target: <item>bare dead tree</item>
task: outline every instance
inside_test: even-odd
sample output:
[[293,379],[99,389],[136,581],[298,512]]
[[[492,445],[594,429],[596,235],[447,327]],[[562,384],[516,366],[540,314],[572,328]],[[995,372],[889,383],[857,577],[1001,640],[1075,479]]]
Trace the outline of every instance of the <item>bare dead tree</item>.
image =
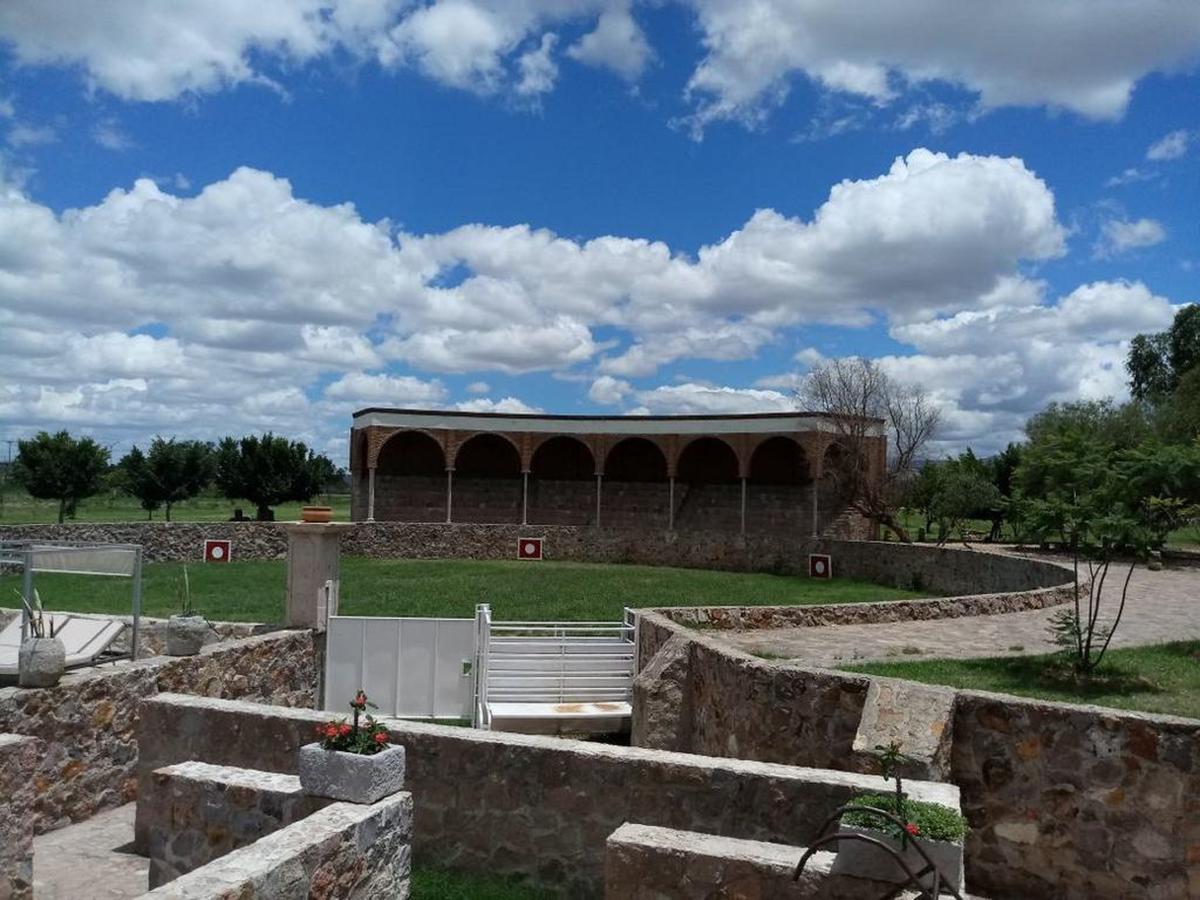
[[[896,502],[915,473],[915,465],[940,424],[940,413],[922,388],[895,382],[874,361],[855,357],[824,361],[813,368],[797,392],[797,402],[804,410],[826,414],[833,420],[843,455],[836,470],[831,475],[848,504],[863,516],[891,530],[901,541],[910,542],[908,534],[895,518]],[[878,439],[881,421],[888,441],[888,450],[882,473],[878,471]]]

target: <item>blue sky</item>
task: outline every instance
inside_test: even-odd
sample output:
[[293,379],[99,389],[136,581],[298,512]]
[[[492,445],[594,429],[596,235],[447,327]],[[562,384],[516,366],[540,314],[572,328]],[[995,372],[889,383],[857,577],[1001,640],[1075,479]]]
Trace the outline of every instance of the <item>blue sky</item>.
[[162,4],[115,0],[102,11],[61,0],[14,0],[0,10],[0,432],[12,437],[59,426],[96,434],[119,453],[154,434],[205,437],[265,427],[301,437],[341,458],[351,410],[375,404],[564,412],[731,412],[790,408],[794,386],[821,357],[870,355],[898,379],[923,384],[944,411],[941,452],[970,444],[988,452],[1019,436],[1022,421],[1048,401],[1123,395],[1125,344],[1135,332],[1165,328],[1175,306],[1198,299],[1200,187],[1200,7],[1168,2],[1063,0],[1053,17],[1033,1],[964,19],[942,0],[865,3],[852,14],[833,0],[639,2],[320,0]]

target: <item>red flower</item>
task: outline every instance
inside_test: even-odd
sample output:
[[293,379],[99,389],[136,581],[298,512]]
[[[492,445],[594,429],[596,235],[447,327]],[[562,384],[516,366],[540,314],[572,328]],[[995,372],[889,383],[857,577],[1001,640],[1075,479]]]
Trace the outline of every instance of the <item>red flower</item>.
[[367,704],[367,696],[364,691],[360,690],[356,695],[350,705],[354,708],[361,710],[366,708]]
[[339,728],[337,723],[329,723],[324,728],[325,737],[332,738],[337,736],[339,732]]
[[341,723],[337,728],[337,733],[342,736],[350,735],[351,730],[351,726],[347,723]]
[[915,837],[920,834],[919,826],[915,823],[909,822],[904,827],[906,832],[910,835]]
[[378,744],[382,745],[388,742],[388,733],[381,731],[377,732],[373,735],[373,740]]

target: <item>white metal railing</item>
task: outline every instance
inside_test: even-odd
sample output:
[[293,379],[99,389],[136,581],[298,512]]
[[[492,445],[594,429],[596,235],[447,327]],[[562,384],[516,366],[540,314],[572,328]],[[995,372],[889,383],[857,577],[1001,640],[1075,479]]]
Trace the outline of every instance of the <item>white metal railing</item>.
[[476,608],[476,727],[490,728],[492,704],[505,703],[539,704],[571,704],[629,702],[636,665],[636,617],[628,609],[620,622],[492,621],[490,608],[484,603]]

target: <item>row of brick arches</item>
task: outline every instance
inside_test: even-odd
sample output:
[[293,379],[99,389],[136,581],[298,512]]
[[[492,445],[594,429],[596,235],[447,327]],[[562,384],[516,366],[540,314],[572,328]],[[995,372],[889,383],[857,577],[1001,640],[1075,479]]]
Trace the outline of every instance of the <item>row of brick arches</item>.
[[449,453],[428,432],[413,430],[393,433],[379,449],[373,473],[360,472],[360,479],[374,478],[373,491],[364,483],[359,495],[371,495],[369,518],[394,521],[559,524],[735,531],[785,528],[806,534],[819,530],[845,505],[836,491],[840,454],[836,444],[827,447],[815,467],[800,442],[783,435],[766,438],[744,454],[744,463],[729,442],[717,437],[696,437],[683,446],[671,466],[662,447],[653,440],[635,436],[616,440],[598,455],[584,440],[567,435],[549,437],[536,446],[525,468],[517,445],[502,433],[488,432],[471,435]]

